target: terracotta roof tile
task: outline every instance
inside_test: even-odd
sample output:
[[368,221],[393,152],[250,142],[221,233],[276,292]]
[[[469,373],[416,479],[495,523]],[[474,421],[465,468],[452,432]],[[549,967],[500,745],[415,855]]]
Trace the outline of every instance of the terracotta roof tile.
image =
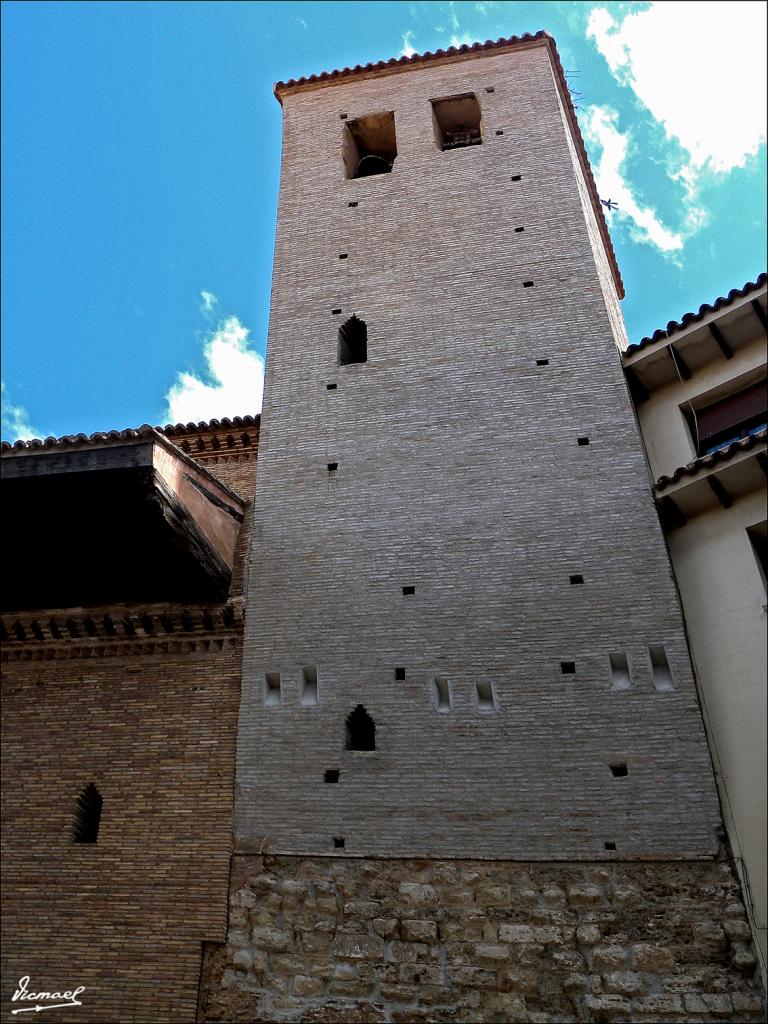
[[738,440],[721,449],[693,460],[685,466],[677,468],[671,476],[663,475],[656,481],[655,488],[660,491],[678,482],[683,476],[694,476],[703,469],[709,469],[719,464],[728,462],[739,453],[750,450],[768,439],[768,430],[764,429],[747,437]]
[[765,272],[760,274],[755,282],[748,282],[739,289],[732,289],[727,296],[718,297],[712,304],[706,303],[700,306],[698,312],[689,312],[683,315],[679,321],[671,321],[667,324],[666,329],[657,329],[652,336],[643,338],[640,342],[628,346],[624,354],[631,355],[653,343],[665,340],[675,333],[683,330],[691,324],[701,321],[707,314],[726,308],[738,299],[743,298],[765,286],[768,280],[768,276]]
[[258,424],[260,420],[260,415],[215,419],[193,423],[159,426],[153,427],[145,423],[136,429],[114,430],[106,432],[96,432],[90,435],[83,433],[62,436],[58,438],[50,436],[44,439],[17,440],[13,443],[2,441],[0,449],[4,452],[45,448],[63,448],[86,444],[97,444],[145,438],[157,433],[170,437],[223,429],[249,427]]
[[307,88],[317,85],[340,82],[356,76],[387,74],[434,61],[506,48],[523,47],[542,41],[548,47],[559,82],[567,113],[582,163],[595,214],[608,257],[619,298],[623,298],[625,294],[623,283],[589,160],[572,101],[570,92],[554,39],[547,31],[542,31],[493,40],[417,54],[355,66],[278,82],[274,86],[275,97],[282,103],[281,95],[289,90]]

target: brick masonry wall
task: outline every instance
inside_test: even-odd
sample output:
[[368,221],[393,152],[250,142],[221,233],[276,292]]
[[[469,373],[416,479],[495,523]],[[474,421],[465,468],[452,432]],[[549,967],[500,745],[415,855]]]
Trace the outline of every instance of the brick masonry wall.
[[[585,208],[547,52],[535,47],[286,95],[283,158],[265,397],[249,576],[236,794],[236,843],[240,853],[331,854],[337,836],[350,856],[449,856],[536,859],[714,856],[719,814],[675,587],[648,484],[644,456],[618,358],[617,302],[610,299],[606,263]],[[341,156],[344,119],[389,110],[395,113],[398,155],[392,174],[346,181]],[[442,153],[435,147],[429,99],[474,91],[483,109],[483,145]],[[368,362],[338,366],[337,327],[354,312],[368,324]],[[344,718],[360,702],[377,722],[375,753],[344,750]],[[672,693],[653,689],[647,645],[664,644],[677,685]],[[634,688],[611,690],[609,654],[627,655]],[[300,693],[302,666],[317,667],[319,704],[302,707]],[[453,710],[438,714],[431,689],[435,676],[448,681]],[[281,673],[282,704],[264,705],[265,672]],[[496,710],[478,708],[477,684],[494,686]],[[613,779],[610,763],[627,763],[629,775]],[[325,770],[340,770],[339,785],[324,785]],[[575,674],[563,675],[561,662],[574,662]]]
[[727,863],[607,864],[556,864],[235,856],[233,863],[227,945],[211,957],[202,1021],[292,1021],[317,1024],[462,1022],[533,1024],[604,1021],[660,1022],[763,1021],[750,934],[738,888]]
[[[225,936],[232,825],[235,750],[241,667],[241,620],[236,616],[227,627],[220,608],[170,607],[75,609],[79,638],[70,638],[64,624],[69,613],[55,614],[63,638],[34,641],[25,615],[27,641],[18,641],[13,615],[5,617],[10,639],[3,651],[2,924],[2,993],[0,1019],[13,1021],[11,996],[21,976],[30,975],[30,990],[58,991],[84,985],[83,1009],[52,1011],[59,1021],[120,1022],[192,1021],[196,1014],[203,942],[222,942]],[[77,796],[92,781],[104,799],[98,844],[75,844],[69,840]],[[255,484],[255,452],[200,459],[215,475],[249,499]],[[232,597],[241,594],[248,525],[246,516],[233,574]],[[95,623],[110,613],[118,634],[89,637],[83,626],[90,610]],[[161,623],[164,611],[174,627],[169,636]],[[122,616],[131,614],[133,632],[126,633]]]

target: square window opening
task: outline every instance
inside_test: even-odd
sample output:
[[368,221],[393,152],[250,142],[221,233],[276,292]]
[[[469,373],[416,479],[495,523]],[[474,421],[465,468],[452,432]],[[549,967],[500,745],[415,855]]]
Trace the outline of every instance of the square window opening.
[[346,177],[352,179],[390,173],[397,156],[396,138],[394,112],[390,111],[368,115],[345,123],[343,133],[342,154]]
[[432,101],[433,125],[436,143],[439,149],[444,151],[482,144],[482,125],[480,105],[474,92],[456,96]]

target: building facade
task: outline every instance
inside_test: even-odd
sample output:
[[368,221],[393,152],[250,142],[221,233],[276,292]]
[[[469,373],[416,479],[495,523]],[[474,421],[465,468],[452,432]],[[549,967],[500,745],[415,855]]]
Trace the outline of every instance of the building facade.
[[4,526],[8,530],[4,559],[3,659],[2,916],[2,1020],[24,1020],[13,1012],[47,1002],[12,999],[26,976],[28,992],[67,992],[84,985],[80,1007],[52,1010],[57,1020],[99,1022],[193,1021],[196,1017],[202,952],[206,943],[222,943],[227,929],[227,893],[232,841],[232,791],[240,687],[244,558],[258,444],[258,417],[237,420],[3,445]]
[[263,418],[20,444],[3,449],[16,517],[13,536],[31,531],[42,543],[14,553],[13,605],[5,613],[11,783],[4,798],[7,893],[3,1015],[21,975],[54,987],[85,984],[87,997],[61,1020],[376,1022],[760,1021],[763,1002],[740,884],[729,864],[715,782],[681,612],[621,359],[627,344],[619,306],[622,284],[554,42],[541,33],[277,84],[285,128]]
[[631,385],[683,606],[730,844],[741,877],[765,977],[766,937],[766,667],[766,428],[768,424],[768,392],[766,388],[766,280],[763,276],[627,349],[623,362]]

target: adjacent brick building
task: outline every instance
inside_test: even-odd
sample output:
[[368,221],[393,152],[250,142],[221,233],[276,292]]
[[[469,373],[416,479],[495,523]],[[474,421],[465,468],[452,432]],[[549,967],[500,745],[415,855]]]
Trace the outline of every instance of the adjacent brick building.
[[[249,417],[233,421],[77,437],[3,447],[3,466],[7,537],[3,656],[3,964],[2,1015],[11,1021],[12,995],[21,977],[30,976],[30,991],[61,991],[85,985],[81,1010],[54,1010],[60,1021],[190,1021],[195,1019],[203,943],[223,941],[227,920],[227,885],[232,836],[232,787],[240,682],[243,568],[248,512],[254,489],[259,420]],[[72,842],[78,799],[91,784],[103,800],[97,842]],[[225,591],[215,594],[222,580],[196,574],[199,565],[217,562],[198,523],[229,553]],[[143,550],[151,550],[154,566],[143,560]],[[59,605],[39,607],[55,594]],[[178,593],[178,580],[184,579],[185,600]],[[118,595],[131,587],[129,602]]]

